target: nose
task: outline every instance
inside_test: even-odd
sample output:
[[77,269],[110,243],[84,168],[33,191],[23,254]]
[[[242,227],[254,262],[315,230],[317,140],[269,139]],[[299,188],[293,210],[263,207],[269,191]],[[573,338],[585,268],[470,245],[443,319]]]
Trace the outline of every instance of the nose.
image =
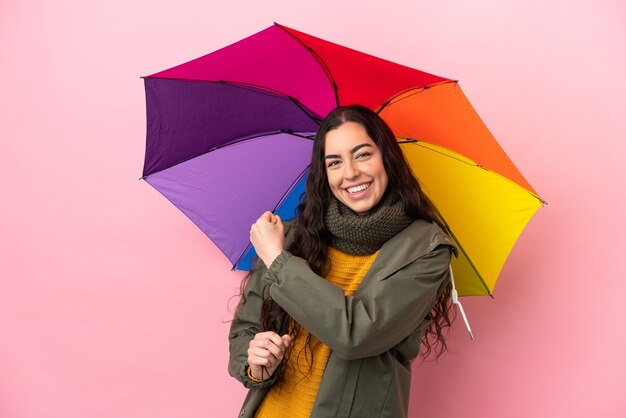
[[344,176],[347,179],[353,179],[359,176],[360,173],[357,166],[353,161],[349,160],[345,163],[345,167]]

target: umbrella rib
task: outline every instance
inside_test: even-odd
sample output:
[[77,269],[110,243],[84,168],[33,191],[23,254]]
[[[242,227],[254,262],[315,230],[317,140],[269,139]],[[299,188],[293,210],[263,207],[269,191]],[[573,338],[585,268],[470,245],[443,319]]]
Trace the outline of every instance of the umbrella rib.
[[292,96],[282,92],[278,90],[273,89],[269,87],[260,85],[253,83],[235,81],[221,80],[218,82],[220,83],[236,87],[248,88],[250,90],[264,92],[274,93],[274,94],[287,99],[291,101],[295,105],[307,116],[312,120],[317,123],[321,123],[322,118],[314,112],[302,104],[299,100]]
[[[310,165],[308,165],[296,178],[289,187],[275,206],[271,212],[275,214],[278,209],[284,202],[287,196],[294,190],[295,186],[299,183],[302,178],[307,172],[309,169]],[[235,270],[240,261],[250,248],[252,246],[249,242],[244,250],[233,265],[232,270]]]
[[330,69],[328,66],[318,53],[312,48],[307,45],[303,41],[287,30],[281,25],[275,22],[274,23],[275,25],[285,32],[303,46],[313,57],[320,66],[328,78],[332,86],[334,93],[337,108],[340,106],[338,94],[338,87]]
[[[237,267],[237,266],[243,257],[248,251],[252,246],[251,242],[249,242],[245,248],[241,253],[237,259],[233,264],[231,268],[231,271],[236,271]],[[254,257],[253,257],[250,262],[251,265],[249,266],[247,271],[252,271],[252,270],[251,266],[253,261],[254,261]],[[256,257],[258,257],[259,256],[254,256]]]
[[446,229],[458,246],[460,251],[464,254],[469,264],[474,271],[481,282],[483,286],[487,292],[487,294],[493,298],[493,296],[490,290],[485,281],[470,257],[463,246],[450,227],[441,213],[433,202],[431,201],[434,209],[438,216],[445,225]]
[[[146,181],[149,185],[164,197],[168,201],[175,207],[179,209],[179,210],[185,216],[206,236],[222,253],[229,261],[228,257],[224,248],[221,247],[218,242],[214,241],[201,227],[191,216],[178,208],[175,202],[173,201],[165,194],[155,186]],[[145,178],[143,178],[145,182]]]
[[420,143],[431,144],[427,141],[411,138],[404,138],[397,143],[399,144],[413,144],[419,146],[432,152],[434,152],[468,165],[478,168],[498,176],[513,184],[522,189],[540,202],[543,207],[548,203],[537,195],[524,188],[515,182],[495,171],[489,169],[474,162],[475,161],[470,162],[454,156],[442,151],[431,148]]
[[307,108],[299,101],[295,98],[291,96],[287,96],[289,99],[309,117],[317,124],[321,124],[322,118]]
[[279,207],[283,204],[287,196],[293,191],[295,187],[310,168],[310,163],[297,177],[292,183],[285,193],[283,195],[277,204],[272,211],[273,213],[277,211]]
[[313,136],[309,136],[287,129],[279,129],[281,130],[270,131],[237,138],[217,146],[215,146],[204,152],[194,155],[172,164],[157,171],[152,172],[145,176],[140,177],[139,180],[144,179],[152,175],[163,171],[190,160],[220,149],[230,146],[236,145],[243,142],[259,139],[266,136],[283,133],[309,140],[313,140]]
[[[426,85],[427,86],[413,87],[409,88],[395,94],[382,104],[376,112],[376,113],[380,114],[384,109],[386,107],[392,104],[394,104],[400,101],[408,98],[412,96],[423,92],[431,88],[446,84],[453,83],[458,85],[458,80],[445,80]],[[406,94],[412,91],[414,92],[411,94]],[[406,96],[402,97],[400,96],[406,95]]]
[[265,86],[259,85],[253,83],[241,82],[230,80],[205,80],[201,79],[181,78],[176,78],[154,77],[150,76],[145,78],[160,80],[165,80],[185,82],[211,83],[216,84],[224,84],[229,85],[234,87],[238,87],[250,90],[253,90],[258,93],[272,93],[275,95],[282,97],[289,97],[288,95],[279,91]]
[[322,118],[314,112],[305,106],[294,97],[275,89],[261,85],[251,83],[228,80],[203,80],[179,78],[147,77],[141,77],[143,78],[147,78],[163,80],[171,80],[185,82],[189,82],[210,83],[227,85],[232,87],[239,88],[254,92],[260,94],[270,94],[290,101],[300,109],[305,115],[318,124],[321,122]]
[[[388,106],[409,98],[416,94],[422,93],[431,88],[434,87],[451,83],[454,83],[454,89],[455,95],[459,89],[460,91],[460,86],[458,80],[451,80],[447,81],[442,81],[423,87],[416,87],[408,89],[395,95],[382,105],[380,109],[376,113],[380,113],[384,108]],[[525,180],[523,175],[517,168],[506,154],[499,144],[497,144],[506,158],[508,159],[512,167],[525,182],[530,189],[529,193],[540,201],[543,206],[547,205],[547,202],[540,198],[529,182]],[[474,108],[469,104],[470,108],[481,123],[483,122]],[[484,128],[486,129],[489,135],[493,138],[493,134],[489,130],[483,123]]]

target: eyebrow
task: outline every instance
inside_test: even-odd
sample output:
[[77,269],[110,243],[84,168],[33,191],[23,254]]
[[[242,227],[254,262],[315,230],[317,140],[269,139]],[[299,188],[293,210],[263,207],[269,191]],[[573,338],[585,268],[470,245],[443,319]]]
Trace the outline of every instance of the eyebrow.
[[[364,147],[370,147],[373,145],[366,143],[362,143],[364,144],[360,144],[354,147],[350,150],[350,153],[354,153],[360,149]],[[336,154],[330,154],[325,156],[325,159],[340,158],[340,156]]]

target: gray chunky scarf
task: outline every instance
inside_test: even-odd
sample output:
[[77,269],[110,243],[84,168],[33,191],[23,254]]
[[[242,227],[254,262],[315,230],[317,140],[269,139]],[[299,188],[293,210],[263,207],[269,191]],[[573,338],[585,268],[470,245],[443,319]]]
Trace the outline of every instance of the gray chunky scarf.
[[353,255],[371,255],[381,248],[384,243],[411,224],[413,220],[406,215],[402,202],[397,195],[390,195],[385,196],[379,204],[369,212],[359,215],[346,206],[334,197],[327,209],[325,220],[326,227],[331,235],[330,245],[343,252]]

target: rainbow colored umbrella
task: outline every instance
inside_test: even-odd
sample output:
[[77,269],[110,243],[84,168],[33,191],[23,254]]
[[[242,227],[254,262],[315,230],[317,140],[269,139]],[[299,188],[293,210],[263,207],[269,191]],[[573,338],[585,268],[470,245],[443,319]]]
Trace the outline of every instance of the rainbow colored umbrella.
[[249,243],[249,227],[265,210],[273,210],[286,219],[291,218],[303,192],[312,146],[312,138],[322,118],[337,105],[363,104],[378,112],[394,131],[416,175],[449,228],[460,250],[458,258],[452,261],[459,295],[490,295],[506,258],[526,224],[543,202],[506,155],[475,112],[456,81],[423,72],[344,47],[280,25],[275,25],[220,50],[144,78],[147,102],[147,143],[143,178],[186,214],[222,251],[237,269],[247,269],[254,252]]

